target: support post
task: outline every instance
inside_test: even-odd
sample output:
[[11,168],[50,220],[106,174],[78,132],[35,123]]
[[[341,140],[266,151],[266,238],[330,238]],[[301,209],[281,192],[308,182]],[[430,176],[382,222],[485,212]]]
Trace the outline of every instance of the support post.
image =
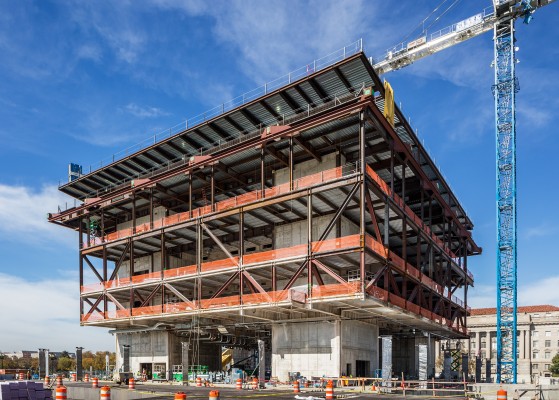
[[366,230],[365,220],[366,200],[366,191],[367,189],[365,183],[366,178],[365,151],[366,140],[365,131],[365,113],[362,109],[359,116],[359,146],[360,168],[360,200],[359,198],[360,206],[360,281],[360,289],[363,294],[365,290],[365,254],[364,249]]
[[215,171],[213,163],[211,166],[211,179],[210,184],[211,182],[210,198],[211,210],[214,211],[215,197]]
[[183,375],[182,384],[188,386],[189,384],[188,378],[189,364],[189,353],[190,343],[188,342],[181,342],[182,348],[182,367]]
[[265,147],[265,143],[263,143],[261,148],[260,157],[260,183],[261,197],[264,198],[265,196]]
[[188,192],[189,194],[188,199],[188,205],[189,217],[192,217],[192,200],[193,190],[192,186],[193,182],[192,173],[189,173],[189,185]]
[[294,167],[293,146],[293,136],[289,137],[289,178],[290,190],[293,190],[293,179]]
[[258,347],[258,360],[259,372],[258,376],[259,384],[259,388],[264,388],[265,386],[265,372],[266,368],[265,357],[265,344],[263,340],[259,340],[257,341]]
[[308,292],[308,296],[312,301],[312,285],[313,287],[312,272],[313,265],[311,261],[313,256],[312,241],[312,214],[313,210],[312,201],[312,194],[309,190],[307,197],[307,259],[307,270]]

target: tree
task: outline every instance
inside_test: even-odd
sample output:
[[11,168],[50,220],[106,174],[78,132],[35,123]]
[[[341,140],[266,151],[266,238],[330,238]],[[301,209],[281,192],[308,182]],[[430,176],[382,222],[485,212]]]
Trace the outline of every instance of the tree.
[[68,357],[64,357],[60,356],[58,360],[57,369],[60,371],[70,371],[75,370],[76,366],[76,363],[74,359]]
[[555,355],[552,360],[552,363],[549,369],[553,376],[559,376],[559,353]]
[[95,359],[95,355],[90,351],[87,351],[82,353],[82,367],[86,370],[90,370],[88,369],[93,368],[95,369],[94,363]]

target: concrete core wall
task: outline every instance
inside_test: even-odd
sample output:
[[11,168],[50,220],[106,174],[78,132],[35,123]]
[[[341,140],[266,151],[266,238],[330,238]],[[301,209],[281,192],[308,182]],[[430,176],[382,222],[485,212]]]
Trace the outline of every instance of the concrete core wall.
[[132,372],[141,372],[140,364],[144,363],[157,364],[165,364],[167,370],[169,359],[169,332],[153,331],[147,332],[128,334],[122,333],[116,335],[116,369],[121,370],[123,363],[123,345],[130,345],[130,368]]
[[[151,332],[141,332],[128,334],[122,333],[116,335],[117,339],[116,354],[116,368],[120,370],[123,363],[123,345],[130,345],[130,367],[131,371],[136,373],[141,371],[141,364],[158,364],[163,365],[166,372],[174,365],[182,365],[182,353],[181,342],[186,341],[186,338],[179,337],[170,332],[160,331],[153,331]],[[211,371],[217,371],[221,370],[221,346],[213,343],[200,342],[198,348],[191,341],[189,360],[190,364],[207,365]]]
[[287,381],[290,373],[298,372],[303,376],[308,378],[325,376],[336,377],[347,373],[348,363],[351,367],[351,373],[355,376],[358,363],[362,369],[365,363],[372,372],[378,365],[378,327],[355,321],[322,321],[320,322],[288,323],[275,325],[272,328],[272,376],[276,376],[281,381]]
[[402,372],[407,379],[413,378],[416,379],[419,375],[419,349],[418,347],[421,343],[427,345],[428,358],[427,363],[427,375],[431,377],[434,373],[435,355],[435,339],[431,338],[430,340],[426,337],[403,337],[393,336],[392,363],[392,372],[395,377],[401,377]]

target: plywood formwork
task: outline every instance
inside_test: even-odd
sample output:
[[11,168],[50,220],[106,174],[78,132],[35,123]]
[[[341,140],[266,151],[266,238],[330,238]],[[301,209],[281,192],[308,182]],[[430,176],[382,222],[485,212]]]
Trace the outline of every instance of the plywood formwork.
[[411,328],[446,337],[466,337],[467,290],[474,280],[468,268],[468,257],[482,252],[471,237],[472,223],[396,106],[394,125],[384,117],[384,88],[363,53],[358,53],[253,101],[146,148],[59,188],[82,201],[82,205],[50,215],[49,221],[78,230],[80,253],[80,323],[126,330],[136,324],[171,327],[188,324],[186,330],[203,325],[207,332],[223,327],[250,327],[254,333],[261,327],[293,321],[350,320],[367,321],[385,330]]

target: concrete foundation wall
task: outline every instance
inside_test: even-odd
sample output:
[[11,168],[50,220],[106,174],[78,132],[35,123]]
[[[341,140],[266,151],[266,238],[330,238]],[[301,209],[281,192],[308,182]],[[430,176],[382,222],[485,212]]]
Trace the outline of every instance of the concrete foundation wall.
[[347,364],[351,364],[352,376],[356,374],[357,360],[368,363],[370,375],[378,365],[378,327],[355,321],[337,321],[333,322],[320,322],[290,323],[272,326],[272,376],[277,376],[280,381],[287,381],[290,373],[298,372],[306,378],[326,376],[333,377],[344,375],[347,371]]
[[308,378],[312,376],[338,376],[340,360],[340,322],[309,322],[305,323],[289,323],[272,326],[272,376],[276,376],[281,381],[288,381],[290,372],[297,372]]
[[123,364],[123,357],[122,353],[123,349],[123,345],[130,345],[130,368],[133,373],[141,372],[140,363],[150,363],[165,364],[165,370],[167,370],[169,365],[169,332],[152,331],[154,332],[149,332],[129,334],[117,334],[116,355],[116,369],[120,370]]
[[[357,321],[341,321],[342,331],[341,374],[345,375],[360,376],[366,375],[371,377],[374,371],[378,367],[379,354],[378,343],[379,329],[375,326]],[[366,368],[366,372],[361,371],[364,367],[363,362],[368,364]],[[357,360],[362,361],[358,369]],[[349,363],[351,368],[347,369]]]

